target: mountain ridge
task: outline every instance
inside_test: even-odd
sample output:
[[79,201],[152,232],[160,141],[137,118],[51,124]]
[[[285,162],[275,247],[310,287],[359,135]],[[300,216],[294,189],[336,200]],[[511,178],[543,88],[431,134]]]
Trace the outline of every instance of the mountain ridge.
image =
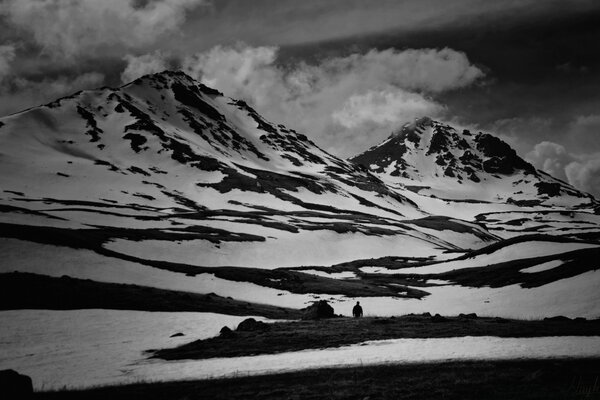
[[507,143],[488,133],[479,132],[475,134],[467,129],[457,129],[448,124],[424,117],[407,124],[395,131],[383,142],[349,159],[368,169],[389,184],[405,186],[421,184],[432,190],[424,192],[437,196],[436,189],[441,192],[452,184],[464,191],[464,186],[470,186],[473,199],[489,201],[491,196],[478,196],[473,189],[483,189],[490,180],[492,185],[500,180],[510,181],[514,189],[506,188],[506,193],[497,193],[497,201],[545,204],[552,205],[563,203],[552,201],[556,199],[572,197],[570,206],[590,206],[598,203],[592,195],[580,191],[566,183],[538,170],[518,155]]

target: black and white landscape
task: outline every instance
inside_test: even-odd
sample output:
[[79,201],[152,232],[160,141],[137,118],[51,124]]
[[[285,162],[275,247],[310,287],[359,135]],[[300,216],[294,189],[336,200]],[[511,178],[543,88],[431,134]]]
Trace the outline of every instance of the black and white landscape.
[[[38,396],[129,397],[135,392],[143,398],[195,398],[189,381],[233,392],[206,392],[209,398],[293,398],[296,388],[286,376],[309,387],[322,367],[355,375],[379,371],[382,377],[411,365],[425,370],[416,377],[408,398],[428,398],[437,391],[419,389],[419,378],[463,369],[474,373],[468,378],[452,379],[492,389],[500,371],[485,382],[476,373],[494,365],[507,374],[501,388],[525,370],[534,375],[525,383],[547,388],[554,396],[598,395],[598,389],[584,387],[600,371],[600,203],[592,167],[597,163],[593,143],[588,154],[567,153],[556,132],[530,146],[514,131],[526,128],[516,120],[552,118],[541,111],[537,116],[507,104],[514,125],[483,120],[475,99],[484,95],[476,91],[504,93],[501,83],[527,81],[494,73],[494,65],[474,64],[433,33],[429,50],[390,44],[391,26],[376,35],[368,19],[387,9],[400,13],[405,5],[377,5],[370,11],[362,2],[343,8],[335,1],[321,7],[341,15],[350,11],[365,16],[365,30],[305,38],[293,44],[282,35],[281,50],[287,60],[277,65],[272,48],[216,42],[198,54],[185,53],[192,42],[193,22],[235,20],[248,5],[205,1],[107,2],[104,9],[85,1],[78,8],[65,1],[10,1],[0,6],[0,28],[17,26],[35,38],[12,33],[0,50],[0,86],[4,113],[0,118],[0,369],[12,369],[31,377]],[[132,36],[130,43],[107,34],[91,22],[89,30],[61,21],[83,37],[70,43],[41,13],[83,15],[82,21],[98,13],[113,28],[130,29],[150,35],[145,40]],[[104,77],[65,85],[54,98],[41,88],[62,72],[74,76],[74,63],[92,69],[93,49],[107,51]],[[580,7],[562,16],[555,3],[543,1],[525,16],[545,30],[549,14],[566,27],[592,3],[574,1]],[[396,398],[387,388],[385,396],[361,382],[361,393],[341,377],[337,394],[325,398]],[[455,12],[471,3],[470,24],[476,24],[477,16],[500,17],[504,14],[482,2],[457,1]],[[30,59],[37,45],[42,59],[52,60],[55,70],[32,72]],[[7,102],[12,95],[16,105],[24,107],[35,81],[41,91],[19,112]],[[110,61],[116,51],[128,64],[119,76]],[[476,392],[444,392],[457,398],[487,398]],[[598,64],[592,56],[585,72],[595,82]],[[309,1],[295,22],[302,22],[317,4]],[[359,301],[364,309],[364,318],[352,319],[352,309]],[[178,28],[158,24],[152,17],[171,18]],[[580,36],[600,36],[600,31],[581,26]],[[560,368],[570,371],[560,379],[544,368]],[[289,13],[295,6],[283,1],[275,8]],[[281,385],[277,390],[256,389],[266,382]],[[179,30],[182,36],[178,47],[168,38]],[[415,18],[429,13],[413,2]],[[420,30],[405,22],[423,47]],[[39,35],[44,25],[57,42]],[[260,31],[241,24],[239,34]],[[523,21],[508,17],[506,30]],[[515,105],[533,101],[515,94]],[[479,28],[499,41],[493,28]],[[40,26],[23,27],[23,17]],[[582,110],[598,101],[593,95]],[[504,12],[521,10],[513,3]]]

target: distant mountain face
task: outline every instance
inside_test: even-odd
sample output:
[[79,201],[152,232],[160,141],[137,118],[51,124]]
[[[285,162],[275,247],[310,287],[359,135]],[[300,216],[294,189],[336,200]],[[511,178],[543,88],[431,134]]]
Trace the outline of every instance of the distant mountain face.
[[479,225],[444,216],[444,225],[465,232],[465,236],[433,235],[422,224],[410,222],[431,216],[400,191],[391,188],[365,168],[327,153],[302,134],[266,120],[243,101],[232,99],[195,81],[183,73],[169,71],[144,77],[122,87],[85,91],[0,119],[0,168],[5,171],[0,178],[0,222],[22,222],[26,219],[36,226],[47,225],[62,229],[97,229],[98,246],[136,256],[149,254],[170,261],[200,265],[247,265],[267,267],[325,264],[377,256],[385,252],[389,255],[428,257],[446,251],[480,247],[497,238]]
[[[234,191],[245,191],[264,198],[253,203],[247,197],[236,200],[270,208],[276,202],[283,202],[300,209],[322,209],[335,207],[329,200],[319,205],[311,203],[310,197],[326,194],[342,197],[359,207],[376,208],[385,213],[419,215],[415,205],[387,187],[371,174],[353,164],[333,156],[320,149],[305,136],[283,126],[269,123],[244,102],[227,98],[217,91],[196,82],[185,74],[168,72],[141,78],[119,89],[105,89],[80,93],[3,119],[0,139],[2,162],[5,167],[36,176],[24,177],[17,173],[5,178],[4,188],[31,196],[60,198],[67,194],[70,200],[133,202],[166,208],[190,208],[196,210],[227,208],[237,197],[227,195]],[[303,197],[292,194],[298,191],[309,194]],[[376,202],[366,198],[375,197]]]
[[452,199],[468,199],[533,205],[537,204],[571,206],[580,205],[589,205],[594,202],[593,197],[577,190],[571,186],[540,171],[524,160],[506,143],[491,134],[460,129],[428,118],[421,118],[391,134],[389,138],[380,144],[350,159],[354,162],[364,166],[390,184],[402,185],[416,189],[422,194]]

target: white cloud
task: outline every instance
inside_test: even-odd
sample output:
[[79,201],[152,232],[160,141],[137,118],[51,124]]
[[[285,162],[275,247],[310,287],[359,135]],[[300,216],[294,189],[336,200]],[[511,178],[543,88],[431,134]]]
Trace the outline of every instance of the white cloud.
[[4,45],[0,45],[0,82],[10,73],[11,69],[11,63],[15,57],[15,47],[9,43]]
[[525,155],[525,159],[541,170],[548,173],[553,176],[563,180],[567,180],[565,168],[568,164],[574,161],[576,157],[567,152],[566,148],[562,145],[552,142],[544,141],[535,145],[533,150]]
[[169,68],[169,63],[166,54],[159,51],[153,53],[136,56],[128,54],[123,59],[128,63],[121,75],[121,80],[124,84],[130,82],[144,75],[160,72]]
[[549,174],[557,178],[565,180],[575,187],[583,191],[591,193],[596,196],[600,196],[600,153],[590,154],[571,154],[563,145],[547,141],[536,144],[534,149],[526,155],[526,159],[536,167]]
[[215,87],[229,96],[246,100],[270,120],[282,123],[307,133],[328,149],[342,155],[351,155],[367,145],[374,144],[399,125],[425,114],[436,117],[444,108],[429,97],[438,93],[466,86],[474,83],[484,75],[482,71],[471,64],[465,54],[451,49],[387,50],[372,50],[366,53],[326,59],[313,64],[282,65],[277,61],[277,47],[249,47],[240,44],[232,47],[217,46],[208,51],[189,56],[183,60],[183,70],[210,86]]
[[351,96],[344,104],[340,110],[333,113],[332,117],[334,121],[346,128],[353,128],[363,125],[367,122],[372,122],[380,126],[395,125],[407,121],[416,117],[438,114],[441,106],[424,98],[422,95],[401,90],[393,91],[370,91],[364,94]]
[[565,172],[567,176],[569,183],[578,188],[587,192],[591,193],[596,196],[600,196],[600,154],[593,154],[582,158],[580,161],[575,161],[569,164],[565,168]]
[[150,0],[143,3],[126,0],[6,0],[0,6],[0,15],[5,15],[8,20],[17,27],[30,33],[37,44],[41,46],[44,52],[58,58],[71,57],[84,54],[93,55],[96,48],[110,49],[114,46],[121,46],[125,48],[135,48],[150,44],[163,34],[176,31],[184,21],[186,11],[203,3],[205,0]]

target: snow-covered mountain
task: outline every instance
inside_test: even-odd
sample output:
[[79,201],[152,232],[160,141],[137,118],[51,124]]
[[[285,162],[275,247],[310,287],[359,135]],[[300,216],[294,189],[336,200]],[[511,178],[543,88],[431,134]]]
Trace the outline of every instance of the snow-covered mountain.
[[465,129],[457,129],[447,124],[425,117],[405,125],[380,144],[350,159],[366,167],[389,184],[403,186],[422,194],[446,199],[487,201],[527,205],[541,205],[575,207],[593,207],[595,201],[593,197],[576,189],[570,185],[534,168],[531,164],[523,159],[505,142],[489,133],[475,132]]
[[[334,301],[339,312],[348,313],[354,297],[381,305],[379,313],[391,315],[409,310],[447,313],[476,311],[498,315],[547,315],[560,311],[570,315],[600,315],[597,298],[588,290],[600,282],[594,261],[599,249],[600,216],[594,213],[597,203],[592,197],[533,168],[504,143],[490,134],[469,133],[425,118],[403,128],[384,142],[349,161],[343,160],[319,148],[306,135],[268,121],[243,101],[231,99],[182,73],[169,71],[144,77],[122,87],[86,91],[0,119],[0,245],[3,255],[0,272],[18,271],[140,285],[218,295],[246,301],[299,308],[317,297]],[[556,309],[548,285],[560,282],[560,292],[576,289],[579,297]],[[515,306],[536,298],[529,308]],[[475,303],[465,301],[476,290]],[[509,293],[511,302],[497,300]]]

